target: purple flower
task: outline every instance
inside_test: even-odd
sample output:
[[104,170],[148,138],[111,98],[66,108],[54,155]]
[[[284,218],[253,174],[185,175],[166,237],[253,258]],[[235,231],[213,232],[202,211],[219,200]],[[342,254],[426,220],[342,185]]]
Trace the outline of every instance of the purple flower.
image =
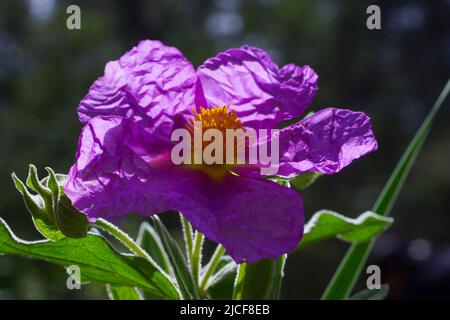
[[[193,117],[193,106],[200,114],[219,106],[229,105],[230,113],[237,117],[244,128],[266,129],[277,128],[280,122],[301,115],[310,104],[318,89],[318,75],[308,66],[301,67],[291,64],[279,68],[264,51],[248,46],[228,50],[206,61],[196,70],[176,48],[164,46],[160,41],[143,41],[116,61],[108,62],[104,75],[94,83],[78,108],[79,119],[85,125],[80,136],[75,165],[70,170],[65,190],[75,207],[90,218],[119,216],[132,212],[147,216],[171,210],[180,211],[193,226],[212,240],[221,243],[237,262],[246,261],[251,263],[263,258],[275,258],[294,249],[302,237],[304,221],[302,199],[297,192],[258,175],[245,167],[232,168],[234,175],[225,168],[219,178],[212,176],[207,168],[196,170],[184,165],[176,166],[171,162],[170,151],[174,144],[170,139],[173,129],[185,127]],[[303,172],[336,173],[356,159],[377,149],[377,143],[371,129],[370,119],[363,113],[330,108],[316,113],[290,127],[280,130],[280,176],[291,177]],[[199,111],[201,106],[207,110]]]

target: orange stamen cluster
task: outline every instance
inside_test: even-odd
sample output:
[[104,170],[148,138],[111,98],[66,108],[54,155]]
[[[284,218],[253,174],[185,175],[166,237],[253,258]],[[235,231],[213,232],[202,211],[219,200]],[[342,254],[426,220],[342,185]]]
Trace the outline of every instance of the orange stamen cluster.
[[243,128],[241,121],[234,110],[228,111],[229,105],[221,107],[214,107],[210,109],[206,109],[200,106],[200,110],[199,114],[194,108],[194,119],[190,119],[189,124],[185,125],[192,134],[193,132],[194,121],[201,121],[203,131],[205,131],[212,128],[221,130],[225,136],[225,129],[238,129]]
[[[192,136],[194,136],[194,122],[200,121],[202,124],[202,134],[209,129],[217,129],[221,131],[224,140],[225,140],[226,132],[227,129],[243,129],[243,125],[241,121],[234,110],[229,111],[229,105],[221,107],[213,107],[210,109],[200,107],[200,113],[193,109],[194,117],[186,124],[186,128],[190,131]],[[198,168],[205,171],[211,176],[217,178],[221,177],[230,170],[230,166],[225,164],[226,165],[200,165]],[[202,141],[202,149],[212,142],[202,140]],[[225,158],[226,152],[226,144],[223,140],[223,155]],[[234,150],[234,154],[237,155],[237,146],[235,143]],[[194,142],[192,139],[192,149],[195,153],[194,146]],[[192,167],[196,168],[198,166],[194,165]]]
[[[187,129],[194,135],[194,122],[199,120],[202,124],[202,134],[209,129],[217,129],[221,131],[224,138],[225,139],[227,129],[243,129],[243,125],[241,121],[234,110],[229,111],[229,105],[221,107],[214,107],[210,109],[206,109],[200,106],[200,112],[198,112],[193,108],[194,118],[189,120],[189,124],[186,124]],[[210,142],[208,141],[203,141],[203,150]],[[223,141],[223,148],[224,146],[223,154],[226,155],[225,145],[225,141]],[[235,155],[238,150],[235,149]]]

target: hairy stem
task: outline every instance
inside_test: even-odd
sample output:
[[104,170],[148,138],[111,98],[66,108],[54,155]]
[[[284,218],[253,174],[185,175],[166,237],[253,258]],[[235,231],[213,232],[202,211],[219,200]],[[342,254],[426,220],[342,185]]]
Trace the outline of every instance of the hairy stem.
[[187,219],[181,214],[180,215],[181,222],[182,224],[183,234],[185,242],[187,255],[188,260],[190,260],[190,258],[193,248],[193,230],[191,225]]
[[92,225],[100,228],[107,232],[113,236],[121,242],[135,254],[146,259],[150,261],[156,265],[147,252],[140,247],[137,243],[124,232],[109,222],[101,218],[96,220]]
[[191,269],[194,280],[194,281],[198,286],[199,282],[199,275],[201,259],[201,251],[203,243],[204,237],[204,235],[198,231],[197,231],[195,235],[195,237],[193,247],[191,254],[191,260],[190,258],[191,265]]
[[225,248],[221,245],[219,244],[216,249],[210,261],[207,266],[204,276],[202,277],[200,285],[199,290],[200,295],[203,295],[205,292],[207,283],[210,277],[214,272],[219,262],[221,257],[223,256],[225,252]]

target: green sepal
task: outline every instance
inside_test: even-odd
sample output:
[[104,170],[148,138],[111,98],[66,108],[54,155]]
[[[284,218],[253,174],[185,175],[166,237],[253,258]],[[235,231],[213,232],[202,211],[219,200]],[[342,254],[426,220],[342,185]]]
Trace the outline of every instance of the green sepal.
[[[55,241],[61,240],[65,237],[78,238],[85,237],[87,233],[88,221],[86,216],[73,207],[70,200],[64,193],[63,187],[67,176],[55,174],[51,168],[46,167],[48,174],[44,179],[40,180],[35,166],[30,163],[28,175],[25,185],[13,172],[12,179],[17,189],[21,194],[28,210],[32,216],[33,222],[37,230],[46,238]],[[33,195],[28,188],[35,193]]]

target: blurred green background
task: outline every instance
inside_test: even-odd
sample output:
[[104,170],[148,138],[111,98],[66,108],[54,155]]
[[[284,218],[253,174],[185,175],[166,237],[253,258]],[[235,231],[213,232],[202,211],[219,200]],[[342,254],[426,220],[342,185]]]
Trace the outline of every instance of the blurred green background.
[[[324,0],[224,0],[208,1],[192,0],[110,1],[0,0],[0,214],[20,237],[30,240],[39,239],[40,235],[33,229],[31,219],[10,179],[12,171],[25,178],[28,163],[53,167],[57,172],[66,173],[73,162],[80,126],[75,109],[94,80],[102,75],[106,62],[116,59],[143,39],[158,39],[181,50],[196,66],[218,52],[247,43],[267,50],[278,64],[292,63],[312,66],[320,76],[320,89],[311,108],[315,110],[332,106],[363,111],[371,116],[380,147],[378,152],[357,161],[338,175],[320,178],[310,189],[303,192],[307,218],[323,207],[350,216],[355,216],[370,208],[410,139],[431,107],[450,74],[450,1],[346,1]],[[378,242],[369,262],[381,265],[382,281],[391,283],[389,298],[417,298],[450,297],[450,138],[448,101],[442,110],[393,211],[395,224]],[[54,299],[107,298],[103,286],[94,284],[77,291],[67,291],[65,270],[48,263],[0,256],[0,299]],[[282,297],[288,299],[319,298],[348,246],[336,239],[304,248],[288,258]],[[382,30],[366,29],[366,8],[370,3],[381,6]],[[80,5],[82,30],[66,29],[66,7],[71,4]],[[135,236],[140,218],[129,217],[119,223]],[[181,232],[175,215],[166,220],[174,233]]]

